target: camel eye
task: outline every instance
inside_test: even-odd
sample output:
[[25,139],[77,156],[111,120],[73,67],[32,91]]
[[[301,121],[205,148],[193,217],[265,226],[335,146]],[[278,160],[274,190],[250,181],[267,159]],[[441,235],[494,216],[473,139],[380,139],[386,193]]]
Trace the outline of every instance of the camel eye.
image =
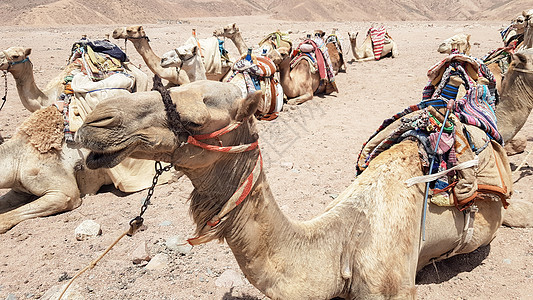
[[14,59],[17,59],[21,56],[15,55],[11,57]]
[[192,122],[186,122],[185,126],[195,129],[202,127],[202,126],[203,125],[199,124]]

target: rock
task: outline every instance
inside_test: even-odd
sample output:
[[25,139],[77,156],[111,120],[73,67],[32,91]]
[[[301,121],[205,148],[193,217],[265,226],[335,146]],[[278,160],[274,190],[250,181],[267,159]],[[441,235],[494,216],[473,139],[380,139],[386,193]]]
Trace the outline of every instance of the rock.
[[228,269],[221,274],[220,277],[215,280],[215,285],[218,287],[223,287],[228,288],[242,286],[244,285],[244,281],[243,281],[240,273],[234,270],[230,269]]
[[[81,287],[73,283],[67,290],[61,299],[64,300],[84,300],[85,298],[82,291]],[[43,300],[57,300],[63,291],[67,284],[67,283],[61,285],[57,285],[52,287],[48,290],[45,293],[40,299]]]
[[102,233],[100,224],[96,223],[94,220],[84,220],[75,230],[75,234],[76,238],[78,241],[82,241],[101,234]]
[[173,236],[165,240],[165,246],[170,250],[175,251],[182,254],[187,254],[192,250],[192,246],[185,241],[181,236]]
[[503,259],[503,263],[506,264],[511,264],[511,259]]
[[160,253],[155,255],[145,267],[146,269],[151,270],[161,270],[167,267],[169,261],[169,257],[168,255],[163,253]]
[[524,152],[527,146],[527,140],[525,137],[521,136],[520,137],[516,137],[509,141],[505,144],[504,148],[508,156],[514,155],[517,154]]
[[503,224],[507,226],[524,228],[533,227],[533,201],[529,201],[524,199],[512,199],[508,199],[509,205],[504,215]]
[[17,300],[17,297],[13,294],[9,294],[6,298],[6,300]]
[[146,241],[143,241],[131,254],[133,264],[140,264],[145,261],[149,261],[151,259]]
[[292,169],[294,165],[294,163],[292,162],[281,162],[280,165],[285,168],[290,169]]
[[159,226],[168,226],[172,225],[172,222],[167,220],[168,221],[164,221],[159,224]]

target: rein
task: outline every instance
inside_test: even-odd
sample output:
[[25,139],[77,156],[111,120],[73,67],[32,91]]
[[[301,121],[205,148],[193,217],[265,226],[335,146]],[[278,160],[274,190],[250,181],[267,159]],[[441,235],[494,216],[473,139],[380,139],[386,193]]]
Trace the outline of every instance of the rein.
[[7,98],[8,83],[7,80],[7,71],[4,70],[2,75],[5,79],[5,85],[4,96],[2,98],[2,104],[0,105],[0,109],[1,111],[6,102]]

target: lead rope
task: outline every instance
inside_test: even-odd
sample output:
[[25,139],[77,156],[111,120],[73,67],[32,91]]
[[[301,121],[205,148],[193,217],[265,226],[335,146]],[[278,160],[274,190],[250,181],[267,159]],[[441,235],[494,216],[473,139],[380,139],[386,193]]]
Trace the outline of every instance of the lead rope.
[[97,258],[90,263],[86,267],[81,270],[73,277],[70,280],[63,290],[58,299],[61,300],[62,297],[73,282],[74,280],[86,271],[95,267],[98,262],[113,248],[125,235],[131,236],[142,226],[143,222],[142,216],[146,211],[154,192],[155,187],[158,181],[159,176],[164,172],[170,170],[172,166],[171,164],[163,168],[160,161],[155,161],[155,167],[156,173],[153,178],[152,182],[152,186],[148,190],[147,195],[141,207],[140,214],[129,222],[130,226],[128,230],[124,232]]
[[4,96],[2,98],[2,104],[0,106],[0,111],[1,111],[5,104],[7,99],[8,84],[7,79],[7,71],[4,70],[2,75],[5,79],[5,87]]

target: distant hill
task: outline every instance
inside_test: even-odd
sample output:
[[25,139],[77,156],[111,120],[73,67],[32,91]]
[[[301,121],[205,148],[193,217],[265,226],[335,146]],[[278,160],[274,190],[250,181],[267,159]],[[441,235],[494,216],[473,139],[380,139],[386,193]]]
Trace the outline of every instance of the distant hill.
[[263,0],[113,0],[87,0],[2,0],[0,4],[0,25],[38,25],[99,24],[147,23],[175,22],[183,18],[254,15],[270,15],[276,19],[302,21],[353,21],[416,20],[509,20],[525,9],[533,8],[531,0],[380,0],[369,1],[365,0],[275,0],[271,1]]

